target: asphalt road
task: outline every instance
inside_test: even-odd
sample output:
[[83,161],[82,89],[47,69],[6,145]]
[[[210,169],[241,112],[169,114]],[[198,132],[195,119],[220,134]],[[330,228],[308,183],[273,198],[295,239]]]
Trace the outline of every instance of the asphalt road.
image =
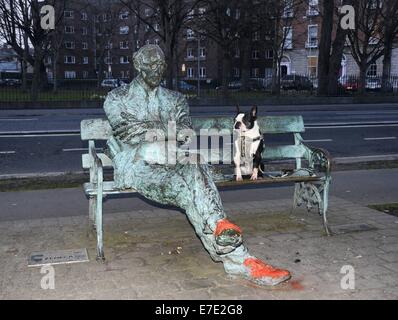
[[[102,109],[64,109],[50,110],[0,110],[0,175],[74,171],[81,171],[81,154],[86,152],[87,143],[80,140],[79,129],[81,119],[105,117]],[[310,145],[327,148],[334,157],[358,157],[379,155],[398,155],[398,104],[367,105],[333,105],[311,106],[259,106],[259,115],[291,115],[296,114],[303,115],[306,131],[302,136]],[[211,106],[193,106],[190,115],[195,116],[228,115],[232,117],[235,112],[235,107]],[[289,144],[292,140],[291,136],[266,137],[268,144],[281,143]],[[96,146],[103,148],[103,143]],[[244,109],[250,107],[240,107]]]
[[[10,192],[0,192],[0,221],[31,219],[54,217],[88,215],[88,202],[81,187],[75,188]],[[362,205],[398,202],[398,169],[381,169],[379,170],[366,170],[334,172],[331,186],[330,195],[348,200]],[[221,188],[220,193],[223,203],[238,203],[242,201],[250,201],[288,199],[293,197],[294,186],[279,185],[263,186],[257,186],[233,188]],[[127,195],[123,196],[109,196],[104,203],[104,214],[136,210],[152,210],[153,206],[162,207],[138,195]]]

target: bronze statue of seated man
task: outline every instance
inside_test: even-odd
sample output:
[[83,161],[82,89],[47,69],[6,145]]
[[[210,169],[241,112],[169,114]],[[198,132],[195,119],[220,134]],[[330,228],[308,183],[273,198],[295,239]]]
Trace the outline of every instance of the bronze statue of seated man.
[[[286,270],[277,269],[250,255],[242,240],[242,232],[240,228],[227,220],[219,194],[213,181],[209,166],[201,161],[195,163],[179,161],[170,162],[164,152],[164,141],[153,138],[152,132],[160,132],[167,136],[169,123],[175,123],[177,135],[175,140],[184,140],[180,133],[192,129],[187,101],[183,95],[159,86],[166,67],[164,53],[158,45],[145,45],[135,53],[133,59],[138,75],[130,84],[112,90],[108,95],[104,104],[105,111],[113,131],[113,136],[108,141],[109,154],[114,163],[114,174],[116,186],[121,189],[134,188],[145,197],[162,204],[174,205],[183,209],[201,241],[213,260],[222,262],[227,273],[242,276],[259,284],[275,285],[290,278],[290,273]],[[177,143],[171,147],[177,153],[182,150]]]

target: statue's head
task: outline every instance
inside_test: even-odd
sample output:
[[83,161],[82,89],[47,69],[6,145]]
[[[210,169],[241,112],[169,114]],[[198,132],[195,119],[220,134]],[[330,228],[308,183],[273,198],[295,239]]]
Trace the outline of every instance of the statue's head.
[[152,88],[159,86],[163,76],[163,74],[166,69],[166,64],[164,54],[161,48],[157,45],[146,45],[141,47],[138,51],[134,53],[133,58],[134,67],[135,67],[142,77],[146,84]]

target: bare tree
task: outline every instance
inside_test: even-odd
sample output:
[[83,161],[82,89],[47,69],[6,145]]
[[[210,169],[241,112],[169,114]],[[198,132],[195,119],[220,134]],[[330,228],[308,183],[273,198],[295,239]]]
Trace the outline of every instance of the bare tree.
[[193,11],[198,7],[202,0],[194,0],[190,1],[180,0],[153,0],[149,1],[145,0],[120,0],[120,2],[128,8],[146,28],[158,36],[163,44],[165,51],[167,65],[166,80],[167,87],[173,88],[176,69],[175,70],[176,58],[176,48],[178,43],[178,39],[182,34],[183,29],[188,25]]
[[384,29],[383,36],[384,40],[383,59],[382,84],[382,91],[386,91],[389,90],[390,85],[388,82],[391,72],[391,67],[392,51],[397,40],[398,30],[398,1],[394,0],[384,0],[383,7],[381,12],[383,21]]
[[[41,26],[41,15],[40,10],[43,2],[36,0],[0,0],[0,10],[1,14],[0,21],[0,35],[13,49],[23,61],[33,66],[34,73],[31,91],[31,96],[32,100],[37,100],[39,91],[43,84],[47,83],[47,78],[45,66],[43,61],[50,45],[53,29],[44,30]],[[49,0],[45,3],[59,8],[65,2],[60,0]],[[59,14],[55,18],[55,28],[61,19],[64,10],[58,10]],[[24,41],[19,41],[19,33],[22,32]],[[33,51],[28,49],[29,44],[33,46]]]
[[365,91],[366,83],[366,79],[368,68],[383,56],[384,49],[384,45],[382,19],[382,0],[374,0],[370,1],[366,0],[357,0],[352,3],[355,10],[355,29],[348,32],[348,36],[351,46],[351,52],[360,70],[359,79],[359,92],[362,93]]

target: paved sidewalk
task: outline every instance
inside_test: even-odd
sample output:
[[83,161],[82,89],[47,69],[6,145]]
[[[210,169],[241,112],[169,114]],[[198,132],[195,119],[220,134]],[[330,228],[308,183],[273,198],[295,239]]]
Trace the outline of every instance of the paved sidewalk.
[[[234,203],[225,205],[231,220],[241,226],[245,234],[245,241],[252,253],[277,266],[289,269],[294,277],[289,282],[275,287],[260,287],[240,278],[231,279],[224,273],[222,265],[211,261],[186,218],[180,211],[156,208],[116,214],[105,214],[105,253],[107,260],[103,265],[95,261],[95,239],[89,231],[86,217],[73,217],[0,222],[0,268],[2,272],[0,283],[0,299],[398,299],[398,218],[366,208],[340,198],[331,197],[329,218],[331,226],[351,225],[366,224],[374,229],[368,231],[350,232],[329,237],[324,235],[320,217],[314,211],[309,214],[303,209],[297,210],[294,215],[289,215],[292,199]],[[90,262],[55,266],[55,290],[43,290],[40,286],[42,275],[39,267],[27,268],[27,257],[32,251],[73,249],[88,248]],[[345,275],[339,272],[344,265],[351,265],[355,271],[355,289],[341,289],[341,279]]]

